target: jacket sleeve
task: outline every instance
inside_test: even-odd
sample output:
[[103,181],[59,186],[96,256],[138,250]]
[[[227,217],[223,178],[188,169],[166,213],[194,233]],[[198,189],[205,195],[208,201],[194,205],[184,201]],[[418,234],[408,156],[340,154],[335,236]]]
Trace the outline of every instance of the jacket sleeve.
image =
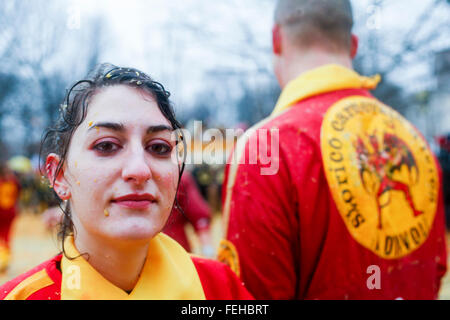
[[193,256],[192,259],[197,270],[205,295],[207,300],[254,300],[253,296],[250,294],[241,281],[228,266],[219,262],[212,260]]
[[[234,183],[229,185],[224,196],[224,207],[226,211],[226,197],[230,196],[229,212],[224,212],[224,217],[228,216],[226,238],[229,244],[222,244],[220,251],[224,249],[238,252],[227,256],[236,256],[236,261],[231,264],[238,266],[238,274],[246,286],[256,299],[293,299],[296,295],[298,283],[299,265],[299,240],[298,204],[297,189],[291,176],[290,164],[301,160],[292,158],[294,155],[288,147],[292,143],[297,145],[295,149],[302,149],[302,160],[306,168],[311,156],[309,141],[299,139],[298,132],[280,131],[279,151],[271,149],[278,144],[267,143],[267,152],[278,165],[278,169],[270,174],[262,174],[267,162],[260,156],[256,164],[252,164],[251,157],[247,158],[251,153],[250,146],[260,143],[253,143],[251,139],[258,139],[262,136],[250,138],[245,148],[245,161],[240,162]],[[228,170],[227,182],[231,176],[232,170],[231,166]],[[282,141],[287,141],[287,146],[283,147]],[[219,257],[223,257],[222,252],[219,251]]]
[[23,274],[11,280],[0,286],[0,300],[60,300],[61,274],[58,269],[57,265],[61,259],[61,255],[58,255]]

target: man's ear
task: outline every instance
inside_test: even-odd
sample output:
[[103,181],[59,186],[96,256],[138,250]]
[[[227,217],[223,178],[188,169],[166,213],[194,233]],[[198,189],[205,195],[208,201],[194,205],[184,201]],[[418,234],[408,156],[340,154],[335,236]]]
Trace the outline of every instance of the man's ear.
[[357,36],[353,34],[352,33],[351,38],[350,55],[351,59],[354,59],[357,53],[358,49],[358,44],[359,40]]
[[56,172],[59,164],[61,160],[57,154],[52,153],[47,156],[45,167],[46,173],[51,186],[54,190],[61,200],[68,200],[71,196],[68,184],[64,177],[64,173],[62,168],[58,173]]
[[282,44],[281,29],[280,25],[276,24],[273,26],[272,33],[272,49],[274,54],[276,55],[280,55],[282,52]]

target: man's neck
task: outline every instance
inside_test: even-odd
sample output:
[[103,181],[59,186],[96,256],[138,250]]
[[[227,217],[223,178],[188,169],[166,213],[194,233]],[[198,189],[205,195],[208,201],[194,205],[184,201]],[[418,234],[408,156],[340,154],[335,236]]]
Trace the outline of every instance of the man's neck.
[[284,64],[282,67],[282,74],[279,80],[282,89],[291,81],[306,72],[328,64],[337,64],[347,68],[352,69],[352,59],[347,55],[342,55],[332,54],[318,50],[310,50],[304,52],[288,55],[284,60]]

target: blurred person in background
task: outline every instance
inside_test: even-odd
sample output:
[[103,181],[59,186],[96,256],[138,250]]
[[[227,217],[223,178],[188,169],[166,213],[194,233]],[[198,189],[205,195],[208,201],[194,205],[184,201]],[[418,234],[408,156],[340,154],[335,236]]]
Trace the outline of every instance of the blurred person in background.
[[438,158],[440,162],[442,168],[443,174],[443,186],[444,198],[446,217],[446,225],[448,230],[450,230],[450,133],[448,134],[437,137],[437,142],[439,146],[439,153]]
[[0,163],[0,272],[4,272],[8,267],[11,258],[10,245],[10,238],[13,222],[17,214],[20,191],[20,185],[16,176],[6,163]]
[[185,230],[186,224],[190,223],[193,227],[200,242],[202,255],[209,257],[213,257],[215,253],[212,245],[212,241],[210,232],[211,212],[208,204],[202,196],[192,175],[188,170],[185,170],[181,178],[179,188],[177,195],[177,201],[180,208],[174,208],[163,231],[174,239],[185,248],[186,251],[191,252],[192,249]]
[[198,184],[199,190],[204,199],[208,199],[209,194],[208,189],[209,186],[213,183],[214,179],[213,173],[212,170],[212,166],[206,164],[202,164],[200,165],[195,165],[192,171],[193,176]]
[[[436,299],[447,265],[441,171],[436,159],[422,135],[398,113],[373,97],[369,91],[375,88],[380,79],[361,76],[352,70],[352,60],[357,53],[358,39],[352,33],[353,17],[349,0],[278,0],[276,6],[273,36],[274,70],[282,91],[272,115],[255,126],[254,130],[239,140],[234,151],[235,161],[227,166],[224,197],[225,238],[220,244],[219,259],[232,267],[256,299]],[[264,175],[265,163],[249,164],[248,154],[257,152],[249,142],[262,139],[260,132],[278,132],[275,146],[267,141],[268,154],[278,156],[278,171]]]
[[45,226],[48,230],[48,231],[52,231],[53,229],[58,227],[58,225],[62,223],[63,217],[63,209],[56,205],[55,206],[51,206],[46,209],[42,212],[42,221]]

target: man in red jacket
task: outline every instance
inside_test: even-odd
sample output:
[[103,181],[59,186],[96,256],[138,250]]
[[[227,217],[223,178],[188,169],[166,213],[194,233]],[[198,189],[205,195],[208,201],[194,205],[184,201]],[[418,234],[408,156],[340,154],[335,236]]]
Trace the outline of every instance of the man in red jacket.
[[226,171],[223,196],[225,237],[219,250],[219,259],[230,265],[257,299],[435,299],[438,295],[441,279],[446,271],[446,252],[441,170],[425,139],[411,124],[398,113],[373,97],[368,91],[375,88],[380,79],[361,76],[352,70],[352,58],[356,55],[358,40],[351,32],[353,22],[351,6],[349,0],[281,0],[277,2],[273,32],[274,70],[283,90],[272,115],[252,128],[239,140]]

